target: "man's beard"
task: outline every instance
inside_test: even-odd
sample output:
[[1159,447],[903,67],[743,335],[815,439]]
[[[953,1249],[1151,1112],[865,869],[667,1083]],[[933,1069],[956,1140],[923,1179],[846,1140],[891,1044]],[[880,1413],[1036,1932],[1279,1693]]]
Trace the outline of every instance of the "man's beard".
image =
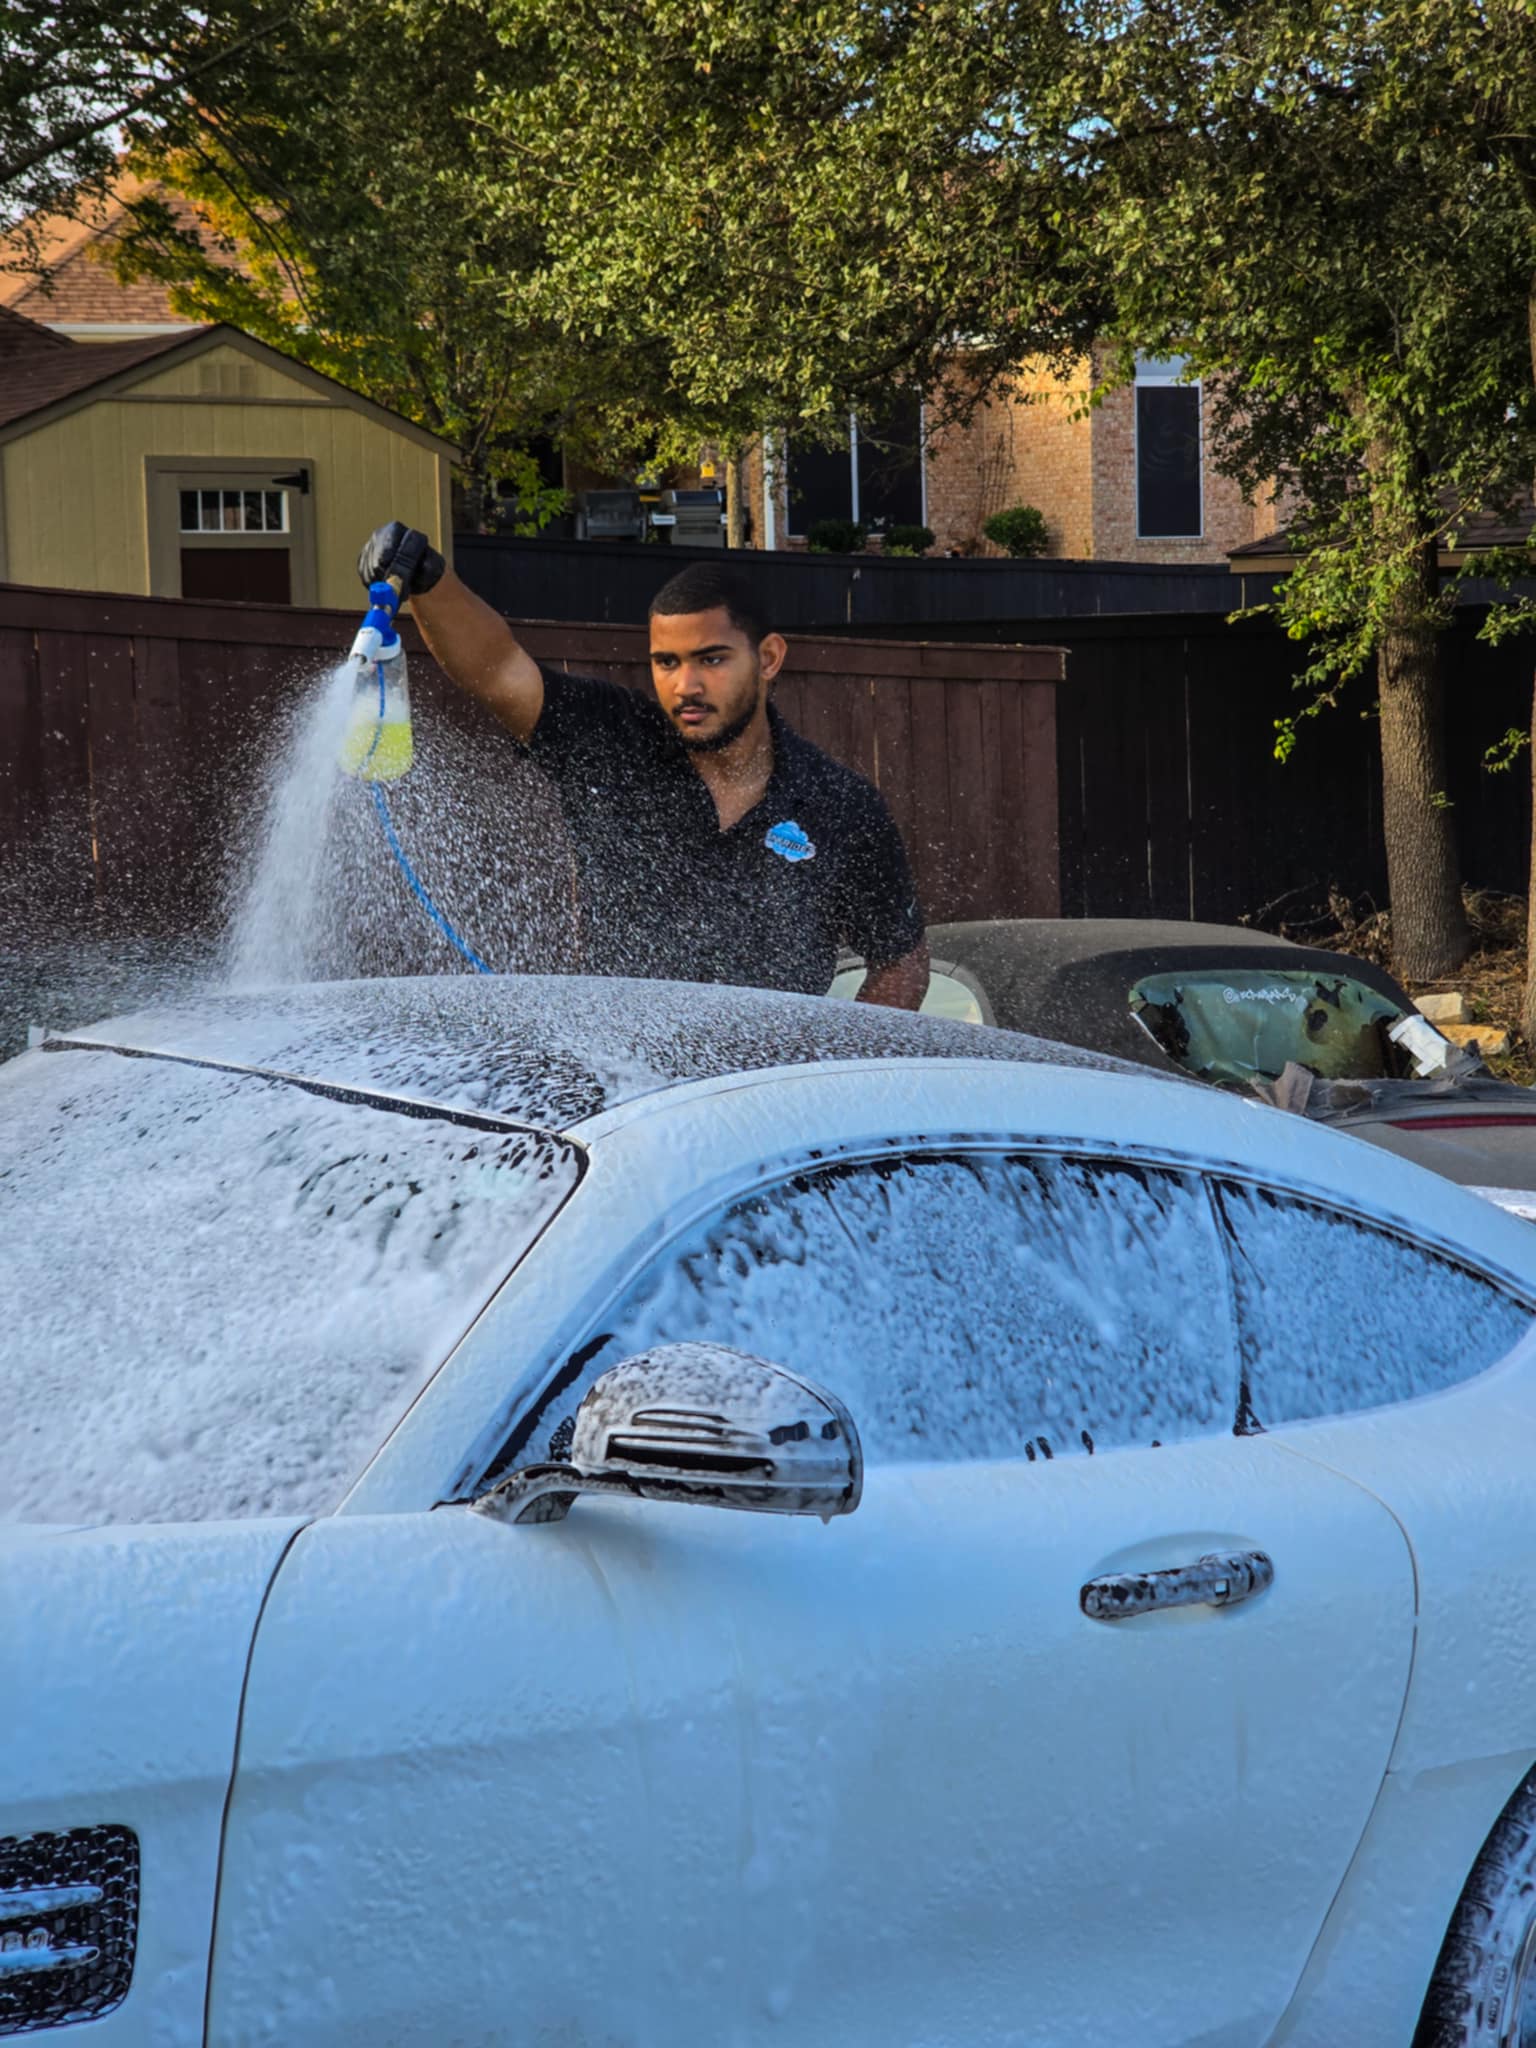
[[724,750],[740,738],[750,725],[759,707],[755,698],[746,708],[714,734],[694,737],[675,726],[678,736],[688,750],[697,754],[705,754]]

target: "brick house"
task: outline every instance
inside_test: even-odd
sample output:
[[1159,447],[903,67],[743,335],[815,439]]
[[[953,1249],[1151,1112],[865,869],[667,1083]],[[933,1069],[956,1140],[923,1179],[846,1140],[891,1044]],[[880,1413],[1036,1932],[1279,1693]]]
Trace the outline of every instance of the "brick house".
[[[111,249],[125,216],[126,203],[146,189],[142,182],[125,174],[113,193],[99,201],[84,220],[52,219],[36,223],[41,270],[0,268],[0,305],[73,340],[95,342],[139,341],[165,334],[191,334],[197,324],[174,311],[166,286],[149,280],[120,283],[110,264]],[[14,235],[0,239],[0,263],[18,258],[21,246]],[[189,223],[195,219],[189,206],[172,202]]]
[[1046,517],[1051,557],[1145,563],[1220,564],[1232,550],[1272,532],[1278,523],[1269,496],[1248,504],[1235,483],[1215,472],[1204,448],[1204,394],[1199,384],[1182,382],[1179,360],[1138,360],[1135,385],[1117,389],[1091,410],[1086,403],[1095,368],[1086,358],[1065,377],[1028,366],[964,424],[936,432],[924,449],[918,408],[910,403],[862,434],[853,420],[848,450],[770,447],[769,460],[755,459],[749,480],[757,544],[793,548],[820,517],[852,518],[871,526],[911,522],[932,528],[939,553],[1001,554],[981,533],[988,516],[1016,504],[1034,504]]

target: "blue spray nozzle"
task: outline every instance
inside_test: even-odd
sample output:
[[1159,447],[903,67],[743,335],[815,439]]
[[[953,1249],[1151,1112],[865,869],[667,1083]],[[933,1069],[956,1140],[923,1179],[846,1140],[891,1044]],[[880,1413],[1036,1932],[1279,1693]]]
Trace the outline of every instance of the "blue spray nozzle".
[[390,582],[382,580],[369,586],[370,605],[362,623],[362,632],[374,631],[378,634],[380,648],[391,649],[398,643],[394,622],[400,601],[400,594]]

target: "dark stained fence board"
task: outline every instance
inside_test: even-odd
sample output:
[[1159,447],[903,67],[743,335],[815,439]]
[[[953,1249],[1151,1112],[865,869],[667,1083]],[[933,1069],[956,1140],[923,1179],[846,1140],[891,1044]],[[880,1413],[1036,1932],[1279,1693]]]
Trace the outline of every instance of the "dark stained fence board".
[[[871,782],[877,778],[875,731],[875,703],[878,686],[873,678],[860,676],[847,695],[847,744],[846,763]],[[886,677],[883,687],[891,689],[894,680]]]
[[889,678],[880,687],[871,682],[870,695],[874,771],[872,777],[882,792],[899,831],[910,849],[916,834],[915,770],[911,715],[911,686],[905,679]]
[[988,853],[992,821],[987,812],[979,683],[945,691],[946,753],[949,770],[949,838],[953,868],[950,880],[957,914],[967,919],[986,915],[989,864]]
[[1022,746],[1010,784],[1022,791],[1023,872],[1018,907],[1019,915],[1040,917],[1062,915],[1058,741],[1057,737],[1058,693],[1057,687],[1033,682],[1008,695],[1007,702],[1016,706]]
[[1169,642],[1153,674],[1143,673],[1143,686],[1157,690],[1156,716],[1142,722],[1146,815],[1149,913],[1154,917],[1176,919],[1191,916],[1191,880],[1187,753],[1187,723],[1189,642]]
[[1002,747],[1002,690],[990,680],[977,683],[981,733],[982,814],[987,823],[982,839],[983,872],[981,882],[982,901],[988,905],[1005,906],[1012,900],[1007,880],[1009,850],[1015,840],[1014,822],[1009,816],[1008,765]]
[[943,921],[958,911],[955,850],[947,827],[953,814],[950,783],[945,693],[924,680],[911,683],[909,693],[913,778],[913,827],[908,846],[926,916],[931,921]]
[[36,636],[19,628],[0,628],[0,731],[9,742],[0,746],[0,843],[13,842],[40,822],[43,808],[44,786],[40,753],[41,725]]
[[92,828],[86,634],[76,631],[60,630],[37,634],[39,701],[39,752],[44,802],[43,835],[26,839],[17,850],[26,887],[58,913],[73,912],[99,898],[99,881]]

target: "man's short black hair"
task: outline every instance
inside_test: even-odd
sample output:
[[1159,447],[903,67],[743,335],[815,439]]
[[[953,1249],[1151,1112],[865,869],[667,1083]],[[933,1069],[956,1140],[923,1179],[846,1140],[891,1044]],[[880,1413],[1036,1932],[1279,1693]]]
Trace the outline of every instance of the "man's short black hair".
[[772,629],[765,611],[739,578],[720,565],[694,562],[671,578],[652,599],[648,616],[673,616],[725,609],[733,624],[756,648]]

